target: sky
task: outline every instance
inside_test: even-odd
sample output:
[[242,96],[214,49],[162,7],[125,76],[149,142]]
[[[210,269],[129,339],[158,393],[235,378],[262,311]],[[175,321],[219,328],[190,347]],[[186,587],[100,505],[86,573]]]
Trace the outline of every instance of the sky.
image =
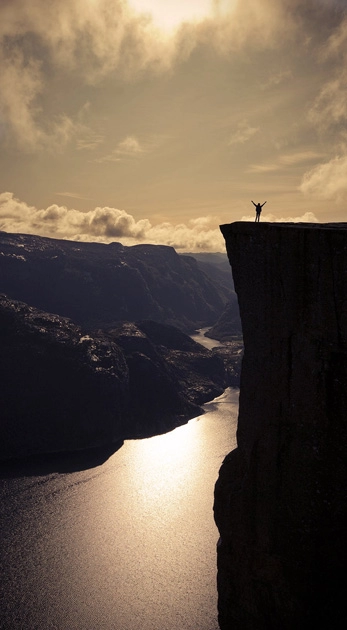
[[251,201],[264,203],[261,221],[346,222],[347,180],[347,0],[29,0],[0,0],[0,230],[82,241],[161,244],[173,246],[178,252],[225,251],[219,225],[241,220],[254,221],[255,213]]

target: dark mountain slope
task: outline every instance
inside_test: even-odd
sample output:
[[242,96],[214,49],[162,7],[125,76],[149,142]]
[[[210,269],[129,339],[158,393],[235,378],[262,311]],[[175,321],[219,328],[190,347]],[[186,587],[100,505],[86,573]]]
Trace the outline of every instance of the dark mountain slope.
[[0,411],[0,459],[9,459],[30,454],[77,450],[116,444],[129,437],[143,437],[167,431],[202,413],[201,404],[222,393],[228,383],[228,376],[222,360],[175,328],[154,322],[122,323],[115,330],[92,332],[83,330],[69,319],[50,314],[0,294]]
[[[198,267],[219,285],[221,285],[229,290],[233,288],[233,283],[230,277],[230,265],[226,254],[220,253],[200,252],[202,253],[191,253],[184,255],[192,257],[198,262]],[[233,290],[233,296],[234,294],[236,300],[236,295]]]
[[188,332],[200,327],[212,325],[218,318],[230,296],[230,290],[214,281],[200,269],[194,258],[178,255],[173,248],[164,246],[144,245],[125,247],[118,243],[109,244],[83,243],[51,239],[34,236],[0,232],[0,291],[14,299],[18,299],[43,310],[70,318],[80,325],[91,327],[107,327],[119,321],[128,321],[148,319],[177,326]]
[[242,326],[237,299],[233,299],[225,307],[225,308],[217,322],[204,334],[213,339],[217,339],[222,342],[234,340],[235,338],[242,339]]
[[237,296],[235,292],[228,259],[226,254],[218,253],[209,253],[199,253],[189,254],[197,260],[198,266],[207,276],[211,278],[216,285],[222,285],[225,289],[229,286],[230,292],[230,299],[224,308],[218,319],[206,334],[209,338],[216,339],[222,342],[242,337],[242,329]]

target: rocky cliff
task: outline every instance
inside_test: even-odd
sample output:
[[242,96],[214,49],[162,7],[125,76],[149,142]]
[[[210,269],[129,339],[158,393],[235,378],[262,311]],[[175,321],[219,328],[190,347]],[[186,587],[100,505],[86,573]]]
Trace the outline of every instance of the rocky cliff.
[[146,244],[127,247],[116,242],[111,244],[75,242],[22,234],[10,234],[0,231],[0,293],[50,313],[55,313],[71,319],[77,324],[91,328],[113,326],[115,322],[148,319],[175,326],[188,333],[200,328],[214,324],[222,312],[227,301],[233,298],[233,291],[224,284],[224,273],[215,274],[213,265],[205,265],[203,270],[212,270],[212,277],[200,268],[194,258],[177,254],[173,247]]
[[91,448],[118,445],[126,438],[147,436],[168,431],[203,412],[200,405],[222,393],[230,379],[223,360],[174,327],[149,321],[120,323],[115,329],[104,331],[89,331],[81,328],[70,320],[55,314],[50,314],[0,294],[0,460],[16,458],[32,454],[79,450]]
[[347,627],[346,607],[347,455],[347,224],[271,224],[235,223],[222,226],[239,302],[244,342],[244,355],[241,376],[237,449],[227,456],[221,468],[215,491],[215,518],[220,534],[218,553],[219,622],[222,630],[277,630],[310,629],[322,625],[330,629]]

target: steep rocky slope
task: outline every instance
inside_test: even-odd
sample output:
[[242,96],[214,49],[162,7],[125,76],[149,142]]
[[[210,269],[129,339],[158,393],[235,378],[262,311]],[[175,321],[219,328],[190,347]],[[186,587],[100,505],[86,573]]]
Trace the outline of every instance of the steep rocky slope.
[[230,281],[230,267],[227,255],[226,253],[195,252],[184,254],[193,258],[198,262],[198,267],[214,280],[216,285],[222,285],[229,293],[231,288],[234,296],[233,284]]
[[116,443],[122,440],[128,428],[128,368],[122,351],[115,343],[105,339],[95,339],[83,333],[80,328],[67,319],[46,313],[0,295],[0,378],[1,382],[0,395],[1,420],[0,425],[0,459],[8,459],[34,453],[81,449]]
[[223,310],[232,293],[225,285],[210,277],[199,268],[195,258],[178,255],[172,247],[149,245],[126,247],[117,242],[109,244],[74,242],[28,235],[0,232],[0,292],[43,310],[70,318],[79,325],[91,327],[111,327],[115,322],[147,319],[176,326],[185,332],[191,332],[196,329],[214,324]]
[[222,342],[229,341],[237,339],[242,340],[242,328],[237,300],[230,300],[225,307],[221,315],[213,326],[207,331],[206,336],[207,336],[213,339],[217,339]]
[[201,404],[222,393],[228,382],[228,376],[222,360],[173,327],[153,322],[124,323],[109,332],[83,330],[69,319],[46,313],[0,294],[0,459],[9,459],[30,454],[77,450],[118,444],[125,438],[146,436],[167,431],[202,413]]
[[240,402],[237,438],[239,447],[227,456],[221,468],[215,491],[215,518],[220,534],[218,549],[219,622],[222,630],[306,630],[322,626],[331,629],[345,628],[347,622],[346,603],[347,459],[347,224],[270,224],[237,223],[221,226],[226,243],[240,308],[244,342],[244,356],[241,375]]

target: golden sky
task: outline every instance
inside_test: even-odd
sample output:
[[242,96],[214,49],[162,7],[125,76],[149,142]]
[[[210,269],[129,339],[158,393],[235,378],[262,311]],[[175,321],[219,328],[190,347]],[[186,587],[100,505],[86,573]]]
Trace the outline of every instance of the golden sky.
[[224,244],[218,228],[219,224],[255,218],[252,201],[266,202],[261,221],[346,221],[347,171],[347,0],[0,0],[0,230],[63,238],[104,242],[119,241],[127,245],[142,242],[171,245],[179,251],[224,251]]

